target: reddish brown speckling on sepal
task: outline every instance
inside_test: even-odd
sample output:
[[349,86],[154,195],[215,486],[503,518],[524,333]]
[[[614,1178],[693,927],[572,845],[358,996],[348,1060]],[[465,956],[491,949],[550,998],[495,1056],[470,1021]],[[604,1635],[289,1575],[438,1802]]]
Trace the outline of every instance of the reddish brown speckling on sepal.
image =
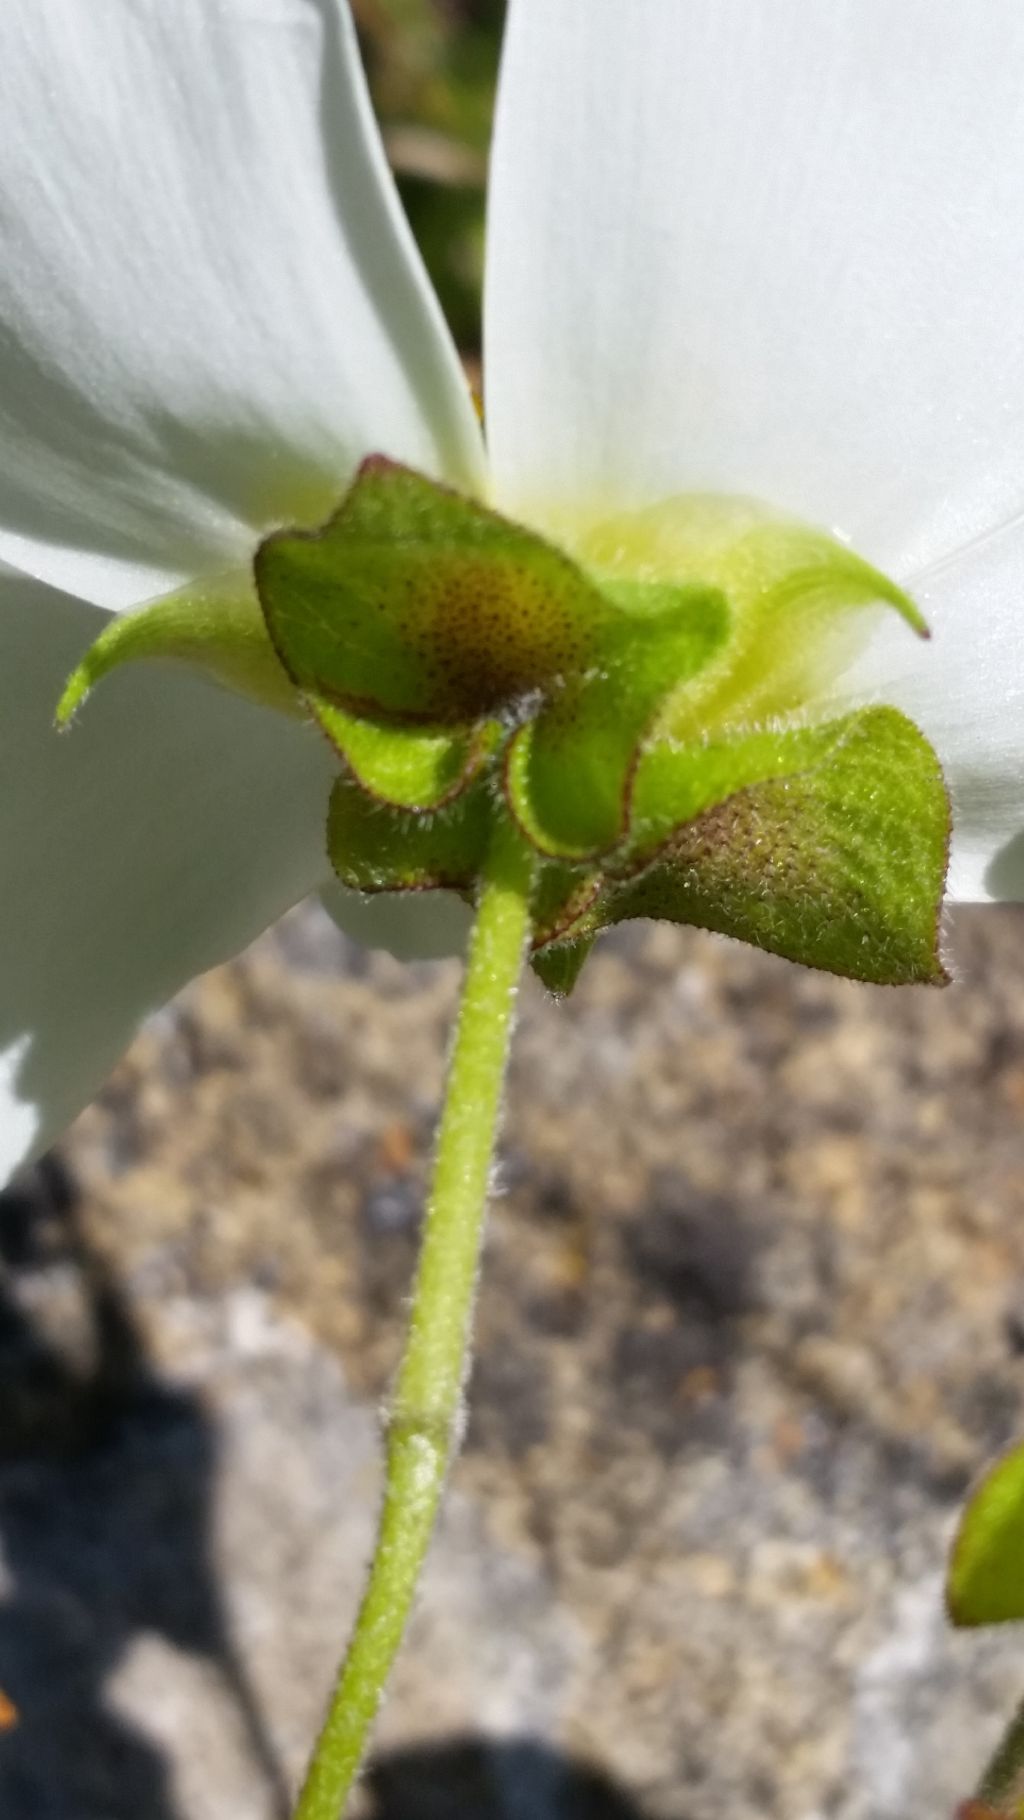
[[276,531],[262,543],[253,562],[256,585],[274,648],[296,686],[351,710],[406,724],[454,725],[513,708],[518,700],[586,667],[597,657],[603,636],[621,617],[572,559],[541,537],[484,506],[380,456],[370,456],[362,465],[351,488],[327,522],[315,531]]

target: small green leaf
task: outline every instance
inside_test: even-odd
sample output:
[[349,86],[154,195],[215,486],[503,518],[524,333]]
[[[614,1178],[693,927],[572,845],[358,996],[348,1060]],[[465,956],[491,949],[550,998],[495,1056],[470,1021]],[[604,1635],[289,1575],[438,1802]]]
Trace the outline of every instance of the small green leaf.
[[376,801],[354,780],[343,775],[332,788],[328,818],[328,855],[340,883],[362,892],[449,889],[468,892],[473,889],[486,852],[495,804],[487,780],[482,778],[445,807],[431,813],[410,813]]
[[696,586],[656,589],[656,610],[626,612],[606,637],[590,669],[580,675],[560,678],[537,717],[516,731],[508,753],[506,784],[511,808],[528,838],[543,852],[568,858],[598,855],[623,838],[629,818],[631,789],[641,742],[648,733],[667,694],[703,670],[728,639],[730,619],[724,598],[717,590]]
[[963,1513],[953,1545],[947,1577],[947,1602],[953,1622],[959,1626],[970,1627],[1024,1619],[1024,1445],[1017,1445],[994,1464],[974,1490]]
[[[700,925],[816,968],[878,984],[945,983],[938,945],[938,927],[947,856],[949,811],[940,769],[931,747],[911,722],[893,709],[870,709],[822,727],[754,735],[716,747],[687,749],[665,741],[645,754],[644,818],[639,817],[629,847],[610,861],[596,903],[561,939],[577,940],[627,918],[649,918]],[[666,839],[665,827],[680,809],[685,813]]]
[[312,695],[307,701],[326,734],[363,788],[384,802],[411,809],[435,809],[452,800],[466,787],[496,745],[500,729],[489,721],[466,729],[421,729],[389,725],[353,715]]
[[317,532],[278,531],[265,541],[255,557],[256,580],[270,635],[287,671],[302,691],[336,702],[356,714],[438,725],[465,724],[516,705],[555,677],[587,667],[606,627],[620,617],[573,561],[543,539],[474,501],[378,456],[365,461],[350,491],[332,518]]

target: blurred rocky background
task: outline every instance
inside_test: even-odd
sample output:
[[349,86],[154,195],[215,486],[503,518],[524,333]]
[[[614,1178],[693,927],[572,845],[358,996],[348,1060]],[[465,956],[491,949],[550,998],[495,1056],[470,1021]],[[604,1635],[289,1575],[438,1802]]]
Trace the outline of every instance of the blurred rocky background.
[[[943,1820],[966,1791],[1024,1684],[1024,1634],[953,1635],[942,1614],[942,1567],[955,1514],[974,1471],[1024,1427],[1024,920],[996,911],[962,915],[948,936],[958,981],[946,992],[856,988],[686,930],[620,931],[600,949],[568,1007],[526,990],[482,1286],[467,1441],[361,1801],[362,1820]],[[308,906],[151,1021],[97,1103],[47,1162],[4,1197],[0,1220],[0,1684],[20,1717],[0,1712],[1,1820],[284,1820],[347,1628],[369,1545],[378,1479],[378,1414],[397,1357],[458,975],[456,962],[402,968],[349,943]],[[402,192],[459,341],[471,363],[478,350],[484,164],[500,14],[498,0],[357,0],[368,62]]]
[[[362,1820],[718,1820],[723,1813],[803,1820],[931,1820],[950,1814],[1024,1685],[1024,1636],[954,1636],[944,1621],[940,1583],[949,1531],[972,1472],[1024,1426],[1024,992],[1019,914],[964,914],[949,938],[959,979],[945,992],[856,988],[686,930],[628,930],[606,941],[568,1007],[526,989],[482,1287],[468,1439],[365,1791]],[[279,1820],[300,1768],[356,1597],[377,1490],[377,1415],[397,1353],[458,973],[457,962],[406,967],[355,948],[309,906],[156,1017],[59,1153],[7,1197],[0,1233],[0,1681],[22,1716],[0,1741],[0,1815],[31,1820]]]
[[483,274],[486,165],[505,0],[352,0],[379,120],[402,200],[453,334],[473,369],[480,352],[480,293]]

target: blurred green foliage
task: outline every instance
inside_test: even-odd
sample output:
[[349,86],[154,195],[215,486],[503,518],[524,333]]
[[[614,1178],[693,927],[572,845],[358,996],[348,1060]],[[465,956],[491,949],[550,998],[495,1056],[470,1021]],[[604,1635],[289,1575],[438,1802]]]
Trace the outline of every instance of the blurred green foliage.
[[353,0],[375,105],[404,204],[458,346],[470,358],[479,355],[486,163],[505,0]]

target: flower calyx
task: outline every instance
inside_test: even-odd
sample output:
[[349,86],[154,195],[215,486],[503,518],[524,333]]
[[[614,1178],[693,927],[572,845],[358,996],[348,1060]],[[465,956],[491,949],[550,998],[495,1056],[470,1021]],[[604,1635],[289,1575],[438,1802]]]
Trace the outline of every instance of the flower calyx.
[[[473,899],[496,817],[510,817],[538,855],[533,966],[552,991],[570,991],[599,930],[636,915],[704,925],[810,965],[883,983],[944,979],[936,940],[948,841],[948,805],[937,760],[921,733],[895,709],[877,708],[808,726],[802,695],[813,652],[852,611],[887,601],[914,620],[914,609],[882,577],[821,534],[703,507],[701,545],[682,562],[656,559],[665,526],[654,525],[655,559],[632,560],[628,526],[603,549],[579,539],[574,556],[493,510],[382,457],[370,457],[322,529],[276,531],[263,541],[220,650],[212,627],[199,656],[220,679],[315,720],[342,762],[328,812],[328,855],[341,882],[364,893],[446,888]],[[177,619],[161,642],[161,602],[114,624],[71,679],[63,711],[123,655],[197,656],[178,598]]]
[[329,816],[329,852],[341,881],[363,891],[448,887],[471,898],[494,816],[510,815],[540,855],[533,965],[552,990],[569,991],[600,929],[636,915],[702,924],[818,967],[876,981],[942,980],[936,931],[948,840],[948,809],[937,760],[918,730],[894,709],[873,709],[815,726],[751,724],[750,696],[791,675],[821,625],[894,591],[879,576],[821,535],[745,520],[731,544],[746,594],[720,560],[711,580],[620,574],[586,568],[535,533],[402,467],[377,459],[366,464],[338,511],[321,533],[282,533],[265,542],[256,560],[257,589],[282,663],[344,761]]

